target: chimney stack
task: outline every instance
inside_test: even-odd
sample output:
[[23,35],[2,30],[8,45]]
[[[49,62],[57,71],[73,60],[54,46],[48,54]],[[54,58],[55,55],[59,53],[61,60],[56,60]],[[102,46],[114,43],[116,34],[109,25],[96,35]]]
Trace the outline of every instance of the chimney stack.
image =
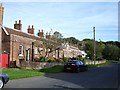
[[19,20],[18,24],[16,20],[15,22],[14,27],[14,29],[21,30],[22,30],[22,27],[21,20]]
[[29,34],[34,34],[34,27],[33,24],[31,29],[30,26],[30,25],[29,25],[27,30]]
[[0,25],[4,24],[3,23],[3,19],[4,11],[4,6],[3,8],[2,3],[0,3]]
[[44,34],[43,29],[41,30],[39,30],[38,35],[39,36],[42,38],[44,37]]
[[49,35],[47,31],[46,35],[46,39],[50,39],[51,37],[50,32]]

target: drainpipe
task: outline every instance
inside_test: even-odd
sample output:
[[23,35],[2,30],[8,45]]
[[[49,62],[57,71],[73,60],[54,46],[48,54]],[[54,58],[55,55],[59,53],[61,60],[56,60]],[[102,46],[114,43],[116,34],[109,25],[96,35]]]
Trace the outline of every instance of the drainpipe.
[[34,42],[32,42],[32,61],[34,61]]

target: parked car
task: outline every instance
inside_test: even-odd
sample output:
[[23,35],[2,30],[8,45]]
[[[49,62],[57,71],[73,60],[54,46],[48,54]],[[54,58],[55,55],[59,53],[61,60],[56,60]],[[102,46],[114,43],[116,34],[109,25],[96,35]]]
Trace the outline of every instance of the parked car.
[[71,60],[65,63],[64,64],[64,70],[67,71],[71,71],[78,72],[83,71],[87,71],[88,69],[87,65],[85,65],[82,61],[78,60]]
[[9,80],[9,76],[6,74],[1,74],[0,72],[0,88],[3,88],[4,87],[4,83],[5,85]]

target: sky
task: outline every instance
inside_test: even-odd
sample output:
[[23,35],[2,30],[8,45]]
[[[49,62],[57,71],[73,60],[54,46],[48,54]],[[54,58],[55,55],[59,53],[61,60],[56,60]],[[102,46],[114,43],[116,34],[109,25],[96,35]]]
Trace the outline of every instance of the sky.
[[118,41],[118,2],[112,2],[114,1],[108,2],[86,2],[78,2],[78,0],[74,0],[77,2],[68,2],[70,1],[62,2],[37,2],[37,0],[34,1],[36,2],[13,2],[8,2],[4,0],[3,5],[5,7],[4,16],[4,20],[3,25],[8,27],[13,28],[14,26],[15,21],[21,20],[22,24],[22,30],[23,32],[27,32],[28,25],[34,25],[35,31],[35,36],[40,28],[40,31],[42,28],[45,32],[49,32],[52,34],[56,31],[60,32],[65,38],[68,37],[74,37],[80,40],[82,40],[86,38],[93,39],[93,27],[95,27],[96,33],[96,40],[99,41],[99,40],[104,41]]

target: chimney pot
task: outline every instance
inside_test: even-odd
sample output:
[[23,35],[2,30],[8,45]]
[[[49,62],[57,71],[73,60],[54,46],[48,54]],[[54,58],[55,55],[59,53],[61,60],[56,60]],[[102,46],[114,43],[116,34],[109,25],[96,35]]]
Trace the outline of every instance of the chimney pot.
[[15,21],[15,24],[17,24],[17,21]]
[[33,26],[32,24],[32,28],[33,30]]
[[19,20],[19,24],[21,24],[21,20]]
[[28,29],[30,29],[30,25],[29,24]]
[[42,31],[43,33],[43,28]]

